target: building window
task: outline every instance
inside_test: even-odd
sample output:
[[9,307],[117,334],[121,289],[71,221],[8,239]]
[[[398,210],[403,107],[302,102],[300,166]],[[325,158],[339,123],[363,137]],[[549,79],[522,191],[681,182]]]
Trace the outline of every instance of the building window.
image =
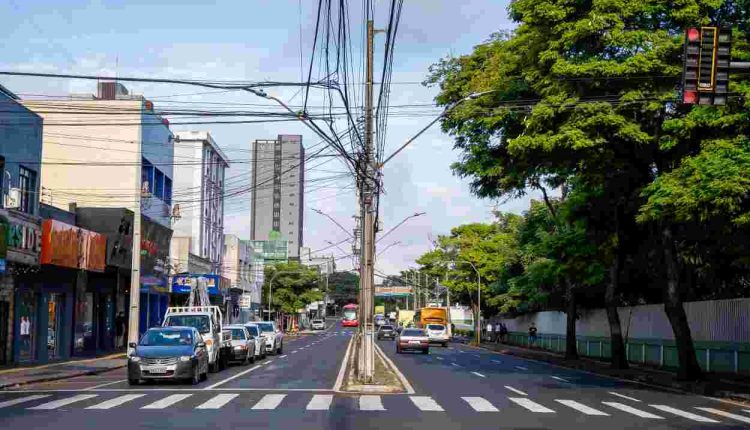
[[19,169],[19,184],[21,196],[20,206],[20,210],[27,213],[33,213],[34,209],[34,199],[36,191],[35,184],[36,186],[36,172],[21,166]]
[[147,190],[149,193],[153,192],[154,176],[154,168],[152,164],[144,158],[142,160],[142,189],[144,184],[148,184],[147,186]]
[[172,180],[169,178],[165,176],[164,181],[164,202],[171,206],[172,203]]
[[155,196],[163,200],[164,200],[164,174],[159,170],[155,168],[155,175],[154,188],[153,186]]

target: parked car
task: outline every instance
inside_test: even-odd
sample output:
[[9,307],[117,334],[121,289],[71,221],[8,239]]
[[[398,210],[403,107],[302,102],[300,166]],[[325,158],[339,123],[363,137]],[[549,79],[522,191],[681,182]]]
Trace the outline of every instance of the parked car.
[[229,333],[223,330],[223,316],[219,306],[187,306],[185,307],[168,307],[164,319],[162,326],[166,327],[173,326],[184,326],[196,328],[200,333],[205,343],[209,359],[209,368],[211,372],[218,372],[226,367],[232,350]]
[[416,328],[406,328],[396,337],[396,352],[400,353],[406,350],[418,350],[425,354],[429,354],[429,338],[425,330]]
[[450,340],[446,326],[441,324],[427,324],[426,329],[430,343],[436,343],[440,344],[444,347],[447,347],[448,341]]
[[397,335],[396,331],[392,325],[381,325],[377,332],[377,339],[380,340],[387,338],[391,340],[395,339]]
[[230,356],[230,361],[239,361],[243,364],[251,363],[255,361],[255,342],[245,326],[241,325],[230,325],[224,327],[230,332],[231,336],[232,353]]
[[260,328],[254,323],[248,323],[244,325],[253,339],[255,344],[255,351],[254,351],[256,359],[265,359],[267,354],[266,349],[266,338],[262,334]]
[[255,323],[260,329],[262,334],[266,339],[266,352],[273,354],[281,354],[283,351],[283,333],[278,329],[273,321],[263,321]]
[[315,319],[311,321],[311,328],[314,330],[324,330],[325,328],[325,321],[321,319]]
[[128,358],[128,381],[130,385],[138,385],[142,380],[187,379],[194,385],[206,379],[209,368],[208,355],[206,345],[199,331],[192,327],[166,327],[152,328],[146,331],[138,344],[130,342],[129,346],[135,350]]

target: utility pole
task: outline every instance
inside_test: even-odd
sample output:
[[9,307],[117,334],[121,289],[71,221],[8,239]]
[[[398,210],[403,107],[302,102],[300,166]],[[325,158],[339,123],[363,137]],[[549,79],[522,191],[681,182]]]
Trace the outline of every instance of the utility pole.
[[[128,354],[134,353],[134,348],[129,347],[131,343],[138,343],[139,339],[140,295],[141,228],[141,201],[142,197],[141,170],[141,162],[140,158],[135,168],[135,202],[133,210],[131,264],[130,301],[128,328],[128,343],[127,350]],[[137,151],[140,152],[140,146]]]

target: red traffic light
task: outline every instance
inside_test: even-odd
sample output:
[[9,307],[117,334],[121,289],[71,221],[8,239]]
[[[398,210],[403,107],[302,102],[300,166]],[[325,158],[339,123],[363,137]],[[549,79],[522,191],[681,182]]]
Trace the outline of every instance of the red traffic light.
[[686,30],[687,36],[687,38],[689,42],[696,42],[700,41],[700,33],[698,29],[696,28],[690,28]]

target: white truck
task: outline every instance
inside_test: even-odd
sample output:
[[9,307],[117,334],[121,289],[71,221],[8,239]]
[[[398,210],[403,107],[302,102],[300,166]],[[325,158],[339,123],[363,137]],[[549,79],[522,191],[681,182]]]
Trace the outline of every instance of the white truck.
[[163,323],[164,327],[182,326],[195,328],[199,331],[206,346],[208,354],[209,368],[210,372],[217,372],[226,368],[232,349],[230,332],[223,329],[223,315],[218,306],[185,306],[183,307],[169,307],[166,311]]

